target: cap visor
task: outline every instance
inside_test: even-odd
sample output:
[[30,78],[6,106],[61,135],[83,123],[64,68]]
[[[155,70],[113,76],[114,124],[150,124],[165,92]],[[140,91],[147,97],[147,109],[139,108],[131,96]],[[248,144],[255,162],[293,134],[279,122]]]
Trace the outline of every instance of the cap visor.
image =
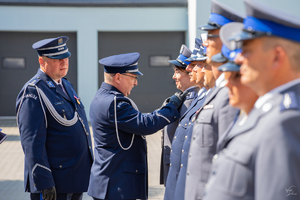
[[240,71],[240,65],[235,64],[237,63],[232,62],[228,62],[224,64],[219,67],[218,70],[221,71],[225,72],[228,71],[232,71],[236,72]]
[[66,53],[55,56],[47,56],[48,58],[55,59],[63,59],[68,58],[72,55],[71,54],[70,52],[66,52]]
[[195,61],[203,61],[207,59],[207,56],[200,56],[202,57],[197,57]]
[[194,56],[190,57],[184,61],[192,62],[190,61],[196,61],[194,60],[198,57],[197,56]]
[[213,26],[209,24],[205,24],[207,25],[203,25],[198,28],[205,31],[220,29],[219,27]]
[[143,74],[139,71],[135,72],[131,72],[129,73],[134,74],[143,76]]
[[219,53],[217,54],[212,56],[211,59],[213,62],[220,63],[228,61],[228,59],[221,54],[223,53]]
[[187,67],[183,65],[176,60],[169,60],[170,63],[174,65],[182,68],[186,68]]
[[235,41],[235,42],[248,40],[253,39],[260,37],[261,36],[256,36],[250,33],[248,33],[243,31],[239,33],[238,33],[235,35],[229,38],[228,37],[228,41]]

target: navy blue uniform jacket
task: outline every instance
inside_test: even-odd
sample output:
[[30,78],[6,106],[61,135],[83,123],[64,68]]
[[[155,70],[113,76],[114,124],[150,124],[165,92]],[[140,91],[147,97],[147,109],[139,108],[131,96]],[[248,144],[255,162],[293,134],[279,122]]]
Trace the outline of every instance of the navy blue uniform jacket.
[[[96,94],[90,106],[90,116],[91,124],[93,129],[95,145],[95,160],[92,167],[88,195],[101,199],[110,199],[114,200],[123,199],[147,199],[147,182],[146,178],[147,166],[147,151],[146,140],[141,136],[154,133],[161,129],[168,124],[174,122],[179,117],[179,113],[174,105],[170,103],[161,109],[148,114],[143,114],[134,108],[130,99],[126,97],[112,85],[106,83],[102,83],[101,87]],[[114,97],[116,96],[116,106],[118,130],[120,141],[123,147],[126,148],[130,145],[133,134],[135,137],[132,145],[129,150],[123,150],[118,142],[115,125],[114,104]]]
[[[70,82],[65,79],[61,79],[68,96],[64,93],[62,89],[56,85],[52,79],[39,69],[37,74],[28,82],[23,87],[17,98],[16,112],[19,108],[18,119],[18,124],[21,138],[21,142],[25,157],[25,169],[24,178],[25,190],[32,193],[38,193],[43,189],[55,186],[58,193],[79,193],[87,191],[89,181],[90,171],[93,159],[91,139],[89,131],[89,127],[82,101],[79,105],[74,97],[78,97]],[[43,102],[44,112],[37,91],[33,85],[27,87],[28,83],[32,83],[42,90],[48,98],[55,109],[62,117],[66,117],[69,120],[73,118],[75,110],[76,109],[82,121],[78,120],[73,126],[64,126],[57,122],[51,115]],[[46,119],[43,115],[45,110]],[[22,100],[21,108],[19,107]],[[24,93],[24,98],[22,99]]]

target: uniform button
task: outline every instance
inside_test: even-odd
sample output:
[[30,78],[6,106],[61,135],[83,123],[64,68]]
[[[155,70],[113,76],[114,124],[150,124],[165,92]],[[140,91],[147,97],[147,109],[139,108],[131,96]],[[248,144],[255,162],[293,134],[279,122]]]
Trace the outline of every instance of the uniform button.
[[189,154],[189,157],[193,156],[191,155],[193,154]]
[[138,173],[138,170],[136,170],[136,173]]
[[181,169],[183,166],[183,164],[181,164]]
[[174,141],[176,138],[176,136],[174,136]]
[[89,135],[87,132],[86,135]]
[[182,153],[184,153],[184,150],[182,150]]
[[171,152],[172,154],[172,149]]
[[178,117],[174,116],[174,120],[175,119]]
[[171,168],[171,164],[170,162],[170,166]]
[[184,125],[187,126],[187,124]]
[[182,124],[179,124],[179,128],[181,125]]
[[196,136],[195,137],[194,135],[193,140],[195,140]]
[[237,150],[233,150],[233,152],[232,152],[234,156],[238,155],[238,151]]
[[187,139],[187,136],[185,136],[185,139]]
[[91,149],[91,146],[88,147]]
[[212,161],[214,162],[218,157],[218,154],[215,154],[213,157]]
[[187,175],[189,175],[189,171],[187,171]]
[[62,165],[60,165],[59,168],[62,168]]
[[201,117],[201,120],[204,120],[204,117]]
[[191,125],[190,121],[189,124],[190,125]]
[[194,122],[196,118],[194,117],[193,116],[192,122]]

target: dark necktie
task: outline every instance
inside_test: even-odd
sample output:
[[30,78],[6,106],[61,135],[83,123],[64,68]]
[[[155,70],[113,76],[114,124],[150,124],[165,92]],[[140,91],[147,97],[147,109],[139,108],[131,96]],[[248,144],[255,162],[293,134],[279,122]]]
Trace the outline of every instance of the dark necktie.
[[58,84],[58,85],[66,95],[67,95],[61,84]]

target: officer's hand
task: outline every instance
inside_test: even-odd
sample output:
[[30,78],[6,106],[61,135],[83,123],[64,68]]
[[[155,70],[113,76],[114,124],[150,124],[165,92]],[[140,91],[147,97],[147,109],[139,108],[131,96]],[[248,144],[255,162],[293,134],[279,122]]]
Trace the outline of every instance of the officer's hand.
[[54,186],[53,187],[42,190],[42,196],[44,200],[56,200],[56,190]]
[[165,106],[170,102],[170,97],[168,97],[163,103],[161,107],[158,109],[161,109]]
[[173,96],[170,97],[170,103],[174,104],[178,110],[179,107],[180,109],[181,104],[182,106],[183,101],[188,93],[188,91],[183,92],[185,93],[180,92],[176,92]]

